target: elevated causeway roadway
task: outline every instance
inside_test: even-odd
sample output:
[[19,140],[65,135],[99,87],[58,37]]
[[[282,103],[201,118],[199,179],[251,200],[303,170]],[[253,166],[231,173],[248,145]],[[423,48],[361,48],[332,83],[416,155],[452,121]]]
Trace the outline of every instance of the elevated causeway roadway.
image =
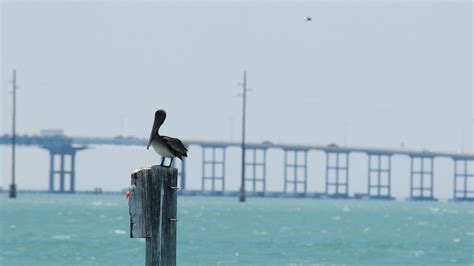
[[[251,168],[251,174],[246,177],[246,188],[250,195],[263,196],[275,194],[266,191],[266,154],[269,149],[277,149],[284,152],[284,191],[276,193],[283,196],[349,198],[348,188],[349,180],[349,164],[350,154],[357,153],[367,154],[367,172],[368,184],[366,193],[355,194],[356,198],[381,199],[392,199],[391,190],[391,158],[395,155],[406,156],[410,157],[410,200],[437,200],[433,193],[434,159],[438,157],[449,158],[453,160],[454,168],[453,177],[453,200],[460,201],[474,201],[474,172],[468,172],[474,170],[474,154],[441,151],[341,146],[335,144],[323,145],[312,144],[308,145],[283,143],[262,142],[260,143],[246,143],[246,150],[249,154],[245,162],[246,166]],[[128,137],[105,138],[97,137],[71,137],[62,135],[52,136],[17,135],[16,142],[18,146],[37,146],[50,152],[49,192],[75,193],[75,154],[79,151],[95,146],[103,145],[122,146],[146,146],[147,140],[142,138]],[[202,186],[201,191],[187,191],[185,186],[186,182],[186,162],[182,163],[180,169],[180,179],[181,193],[198,193],[216,195],[232,194],[233,192],[225,191],[225,152],[227,147],[235,147],[240,148],[240,142],[228,142],[197,140],[182,140],[188,145],[201,147],[203,152],[202,161]],[[324,193],[307,193],[308,166],[307,153],[313,150],[324,152],[326,156],[325,188]],[[11,135],[2,135],[0,139],[0,145],[11,145]],[[71,161],[70,168],[66,170],[64,162],[68,156]],[[55,165],[55,155],[60,157],[60,166]],[[64,185],[67,176],[70,180],[68,189]],[[55,181],[59,181],[59,186],[55,186]],[[206,158],[206,154],[211,154],[210,158]]]

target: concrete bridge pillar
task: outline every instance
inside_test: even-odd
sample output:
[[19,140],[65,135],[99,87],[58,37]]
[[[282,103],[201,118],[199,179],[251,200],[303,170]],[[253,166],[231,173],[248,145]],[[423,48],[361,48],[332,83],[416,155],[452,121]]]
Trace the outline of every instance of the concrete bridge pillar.
[[349,151],[326,150],[326,187],[325,191],[326,195],[335,198],[348,198],[348,189],[349,167]]
[[54,184],[55,186],[54,177],[55,176],[54,169],[54,154],[52,150],[49,150],[50,156],[50,163],[49,180],[49,187],[48,191],[51,192],[55,191],[54,190]]
[[225,190],[225,146],[213,146],[210,145],[206,146],[202,146],[202,192],[223,193]]
[[70,177],[70,192],[75,192],[75,160],[76,152],[74,152],[69,156],[71,156],[71,160]]
[[180,179],[180,189],[183,191],[185,191],[186,187],[186,159],[183,158],[182,162],[181,160],[181,167],[179,172],[178,170],[178,174]]
[[429,155],[410,155],[410,165],[411,170],[410,175],[410,200],[436,200],[433,195],[433,190],[434,186],[433,179],[434,157]]
[[[76,150],[67,150],[49,149],[50,157],[50,164],[49,187],[49,192],[70,193],[75,193],[75,156]],[[66,170],[66,158],[70,158],[70,168]],[[65,185],[66,177],[69,177],[69,189]],[[59,169],[57,168],[55,160],[56,157],[59,157]],[[58,186],[56,186],[56,179],[58,182]]]
[[246,157],[245,167],[246,171],[245,176],[245,185],[246,191],[261,196],[265,195],[266,189],[266,148],[258,148],[246,147]]
[[[49,151],[50,157],[50,161],[49,182],[48,191],[52,193],[54,192],[65,193],[75,193],[75,188],[76,177],[75,174],[76,166],[75,162],[76,156],[76,152],[87,148],[86,146],[76,147],[72,147],[72,140],[67,138],[53,138],[51,139],[45,140],[46,144],[41,146],[40,147]],[[69,177],[69,187],[66,187],[66,181]],[[59,156],[59,165],[56,165],[56,160]],[[66,161],[70,161],[69,165],[66,164]]]
[[391,196],[391,154],[379,154],[367,153],[368,157],[368,197],[375,199],[393,199]]
[[454,175],[453,196],[454,201],[474,201],[474,160],[465,158],[460,158],[454,157]]
[[[65,164],[64,159],[65,161],[65,155],[66,154],[62,153],[60,155],[60,169],[59,173],[60,177],[60,191],[58,192],[65,192],[64,188],[65,182],[65,169],[64,171]],[[68,174],[70,174],[70,171],[68,171]]]
[[284,192],[287,193],[301,194],[305,195],[307,192],[307,156],[308,150],[288,149],[284,149]]

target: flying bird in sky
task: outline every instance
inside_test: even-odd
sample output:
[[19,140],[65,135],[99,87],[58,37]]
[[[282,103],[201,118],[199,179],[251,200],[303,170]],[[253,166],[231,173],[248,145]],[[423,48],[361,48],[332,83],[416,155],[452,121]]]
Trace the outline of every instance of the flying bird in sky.
[[308,22],[312,20],[312,17],[308,17],[310,16],[306,17],[306,19]]
[[[187,157],[187,149],[185,145],[177,138],[170,137],[166,136],[162,136],[159,134],[159,130],[166,118],[166,114],[165,110],[161,109],[156,111],[153,125],[148,144],[147,149],[151,146],[155,152],[162,156],[161,166],[171,167],[173,163],[173,159],[176,157],[183,160],[183,157]],[[170,158],[171,160],[169,165],[167,166],[164,165],[165,158]]]

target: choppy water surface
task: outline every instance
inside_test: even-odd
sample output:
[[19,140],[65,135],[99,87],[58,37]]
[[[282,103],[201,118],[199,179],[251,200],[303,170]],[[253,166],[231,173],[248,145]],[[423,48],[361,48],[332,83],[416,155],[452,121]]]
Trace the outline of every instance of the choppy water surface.
[[[239,204],[236,198],[206,197],[178,197],[178,265],[235,265],[320,264],[326,265],[335,264],[474,264],[474,204],[442,202],[392,202],[337,200],[287,199],[262,199],[250,198],[246,204]],[[0,265],[143,265],[145,252],[143,240],[129,238],[129,219],[127,202],[123,196],[72,195],[22,195],[16,200],[9,200],[6,194],[0,194]]]

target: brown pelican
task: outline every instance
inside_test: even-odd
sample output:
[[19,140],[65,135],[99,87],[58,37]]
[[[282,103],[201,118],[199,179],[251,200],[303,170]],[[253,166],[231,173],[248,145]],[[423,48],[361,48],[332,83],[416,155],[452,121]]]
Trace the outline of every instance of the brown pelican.
[[187,157],[187,149],[185,145],[179,139],[166,136],[162,136],[158,133],[161,126],[164,122],[166,118],[166,114],[165,110],[161,109],[156,111],[153,125],[147,149],[148,149],[151,145],[155,152],[162,156],[162,160],[160,165],[163,166],[165,158],[166,157],[170,158],[171,160],[170,164],[167,166],[168,168],[172,166],[174,157],[176,157],[182,160],[183,157]]

